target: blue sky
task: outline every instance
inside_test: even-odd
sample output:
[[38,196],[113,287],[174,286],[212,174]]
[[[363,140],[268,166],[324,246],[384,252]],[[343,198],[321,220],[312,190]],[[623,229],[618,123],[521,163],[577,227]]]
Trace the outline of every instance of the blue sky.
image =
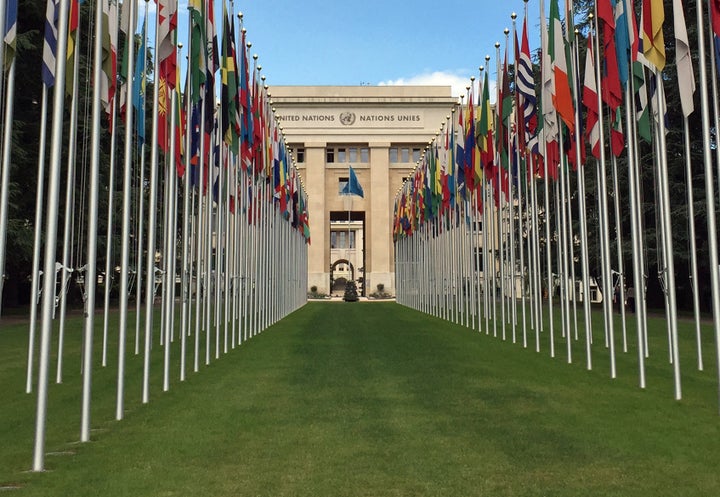
[[[525,6],[524,0],[477,1],[443,0],[409,2],[405,0],[254,0],[238,1],[234,1],[235,12],[243,12],[248,41],[252,43],[251,54],[257,54],[268,85],[326,85],[437,84],[452,85],[456,95],[468,84],[470,77],[478,74],[478,67],[485,64],[485,55],[495,56],[495,42],[500,41],[504,45],[504,28],[512,28],[511,13],[518,12],[517,30],[521,29]],[[537,32],[539,0],[529,0],[529,27],[531,51],[539,45]],[[182,38],[187,30],[187,0],[181,0],[179,24]],[[216,0],[216,22],[220,21],[221,0]],[[139,0],[141,17],[144,10],[145,1]],[[491,71],[491,79],[495,79],[495,71]]]

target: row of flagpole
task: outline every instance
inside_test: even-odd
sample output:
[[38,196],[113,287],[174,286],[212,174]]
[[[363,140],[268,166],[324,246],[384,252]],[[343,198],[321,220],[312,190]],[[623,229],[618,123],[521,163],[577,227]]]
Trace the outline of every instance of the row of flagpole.
[[[534,334],[536,351],[545,345],[553,358],[557,355],[557,330],[565,343],[567,362],[573,362],[573,342],[585,341],[585,367],[593,369],[593,340],[591,299],[602,300],[603,334],[611,378],[617,377],[616,341],[626,354],[632,324],[625,310],[625,300],[634,302],[639,387],[646,387],[645,360],[649,355],[646,289],[649,274],[642,177],[651,171],[654,181],[659,280],[664,293],[668,355],[676,399],[682,399],[675,271],[670,189],[666,135],[669,128],[664,87],[670,80],[665,72],[664,9],[662,1],[639,1],[640,23],[636,23],[636,6],[629,0],[602,0],[594,3],[588,21],[584,79],[581,83],[580,31],[575,28],[572,2],[567,2],[563,21],[558,0],[551,0],[548,21],[543,0],[539,2],[540,33],[539,68],[534,70],[527,41],[528,3],[520,42],[513,17],[512,42],[506,29],[505,56],[496,43],[497,93],[494,106],[489,102],[489,55],[477,86],[472,78],[466,101],[459,104],[427,147],[418,166],[396,195],[394,223],[397,293],[400,303],[505,339],[518,340],[518,331],[525,348]],[[705,194],[709,251],[708,274],[698,273],[694,215],[689,216],[691,275],[698,370],[704,370],[698,279],[710,280],[716,360],[720,360],[720,298],[713,158],[720,174],[720,156],[712,151],[709,88],[713,91],[714,124],[718,123],[716,56],[706,58],[704,36],[720,40],[720,5],[697,2],[697,59],[699,63]],[[694,111],[695,81],[682,1],[672,1],[678,85],[681,98],[685,151],[683,172],[686,179],[688,209],[692,215],[694,204],[688,118]],[[632,284],[628,282],[625,264],[623,210],[629,210]],[[596,199],[588,196],[585,168],[595,165]],[[590,253],[598,253],[599,288],[591,287]],[[618,178],[621,159],[627,167],[627,186],[622,188]],[[514,51],[514,80],[508,68],[508,50]],[[640,157],[640,147],[651,151],[650,159]],[[597,231],[593,233],[587,223],[597,218]],[[704,6],[712,22],[704,22]]]
[[[183,91],[178,61],[183,45],[177,41],[178,1],[159,0],[155,17],[154,70],[151,76],[146,71],[148,6],[146,1],[140,35],[136,34],[139,15],[135,1],[99,0],[87,8],[93,15],[83,17],[79,0],[48,0],[43,53],[41,111],[26,393],[37,392],[33,471],[44,470],[50,365],[55,360],[57,384],[63,381],[67,303],[72,280],[80,289],[84,307],[81,361],[82,389],[80,441],[89,441],[91,430],[92,368],[101,349],[101,367],[117,366],[116,420],[124,418],[127,381],[142,384],[142,403],[150,402],[152,364],[162,362],[162,390],[168,390],[175,373],[183,382],[190,367],[194,372],[250,339],[306,302],[307,274],[307,245],[310,240],[307,197],[273,108],[269,88],[254,55],[255,67],[249,67],[249,48],[241,14],[235,16],[233,3],[223,2],[220,48],[213,0],[189,1],[188,64]],[[0,67],[10,61],[0,92],[10,106],[4,111],[2,194],[7,196],[14,78],[14,40],[10,45],[6,31],[4,50],[0,50]],[[142,378],[132,378],[126,368],[130,343],[142,365]],[[146,80],[152,84],[150,140],[145,140]],[[89,86],[78,77],[83,49],[96,84]],[[4,260],[7,201],[2,208],[0,268]],[[16,0],[1,7],[0,26],[6,14],[16,19]],[[79,100],[92,92],[89,114],[81,114]],[[57,222],[65,171],[64,224]],[[96,326],[96,303],[102,302],[102,326]],[[118,313],[109,312],[113,293],[117,291]],[[216,72],[221,72],[221,98],[216,98]],[[101,193],[107,191],[107,212],[100,212]],[[103,149],[105,121],[111,150]],[[71,119],[68,133],[62,128],[67,110]],[[107,218],[106,232],[99,231],[101,217]],[[179,372],[171,373],[171,364],[179,360]],[[105,253],[98,254],[100,240],[105,239]],[[118,53],[118,40],[124,38],[126,46]],[[79,129],[89,129],[89,136],[77,136]],[[79,36],[87,24],[89,36]],[[133,324],[131,298],[136,304]]]

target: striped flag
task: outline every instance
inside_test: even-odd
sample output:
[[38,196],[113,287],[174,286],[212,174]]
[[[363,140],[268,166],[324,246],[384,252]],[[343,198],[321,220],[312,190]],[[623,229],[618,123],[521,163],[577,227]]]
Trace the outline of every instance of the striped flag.
[[74,66],[76,47],[76,41],[79,24],[79,0],[70,0],[69,13],[69,19],[67,45],[66,62],[68,69],[66,72],[65,91],[67,95],[71,95],[73,90],[74,76]]
[[584,85],[582,102],[585,106],[587,110],[587,114],[586,133],[585,138],[590,145],[593,156],[600,159],[600,127],[597,89],[596,74],[594,63],[594,56],[592,50],[592,35],[590,34],[588,38],[585,66]]
[[146,48],[146,29],[147,19],[144,19],[141,35],[141,43],[139,48],[133,81],[132,104],[136,111],[136,128],[139,145],[145,144],[145,80]]
[[549,48],[553,71],[554,81],[554,90],[552,96],[553,105],[572,134],[574,131],[574,112],[572,95],[570,89],[570,80],[568,74],[568,69],[565,48],[565,39],[563,35],[563,28],[559,17],[558,0],[552,0],[550,8],[549,41]]
[[625,0],[613,0],[614,4],[615,40],[615,45],[619,78],[623,88],[626,88],[629,78],[631,56],[632,54],[632,41],[630,38],[630,28],[626,11]]
[[4,41],[6,53],[4,64],[5,64],[5,70],[8,70],[14,60],[16,52],[17,32],[17,0],[6,0],[5,26],[4,33]]
[[531,62],[527,30],[527,18],[523,23],[522,38],[520,51],[517,56],[518,64],[518,72],[516,82],[518,93],[520,97],[520,107],[523,113],[523,127],[521,131],[522,143],[526,149],[522,152],[532,151],[537,153],[537,142],[536,138],[537,124],[537,99],[535,94],[535,90],[532,61]]
[[642,7],[642,13],[643,19],[642,28],[643,48],[646,59],[659,70],[663,69],[665,65],[665,50],[663,30],[664,16],[664,9],[663,0],[643,0]]
[[43,48],[43,58],[41,71],[43,82],[47,88],[51,88],[55,82],[56,59],[58,30],[57,25],[59,14],[59,0],[47,0],[46,9],[46,18]]
[[102,43],[103,51],[101,87],[101,99],[107,114],[112,113],[112,103],[115,96],[116,88],[117,66],[117,45],[118,15],[117,4],[111,0],[103,0],[102,4],[103,12],[103,36]]
[[684,116],[689,116],[694,110],[693,96],[695,91],[695,82],[690,47],[684,15],[682,0],[673,0],[674,25],[676,49],[676,62],[681,105]]

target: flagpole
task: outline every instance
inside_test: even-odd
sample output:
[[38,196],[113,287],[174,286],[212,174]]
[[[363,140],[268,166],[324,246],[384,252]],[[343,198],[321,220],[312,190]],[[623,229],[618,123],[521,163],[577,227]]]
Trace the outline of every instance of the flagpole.
[[39,145],[38,156],[36,197],[34,229],[33,255],[30,302],[30,322],[28,336],[28,349],[26,383],[26,393],[32,393],[33,366],[35,353],[35,343],[37,323],[37,311],[40,294],[39,290],[41,245],[42,235],[42,222],[44,191],[45,163],[45,153],[47,134],[47,113],[48,87],[43,83],[42,90]]
[[[72,98],[71,102],[66,179],[65,204],[65,215],[63,233],[63,247],[60,294],[59,299],[60,310],[58,322],[58,335],[56,377],[56,383],[62,383],[64,339],[68,281],[71,277],[69,273],[74,273],[72,255],[72,237],[74,229],[75,196],[76,188],[75,181],[76,177],[77,127],[79,72],[79,58],[76,53],[73,60]],[[76,37],[80,37],[80,24],[78,24]],[[55,292],[55,285],[50,288],[44,290]],[[74,49],[78,51],[78,44]]]
[[[603,299],[607,338],[610,351],[610,372],[611,378],[616,378],[616,370],[614,336],[614,325],[612,313],[611,297],[612,285],[610,262],[609,258],[610,248],[609,233],[607,219],[608,208],[607,201],[606,169],[604,129],[602,125],[603,121],[603,108],[601,84],[601,79],[598,72],[600,67],[600,51],[594,49],[596,78],[598,85],[598,116],[600,136],[600,158],[598,163],[599,173],[599,191],[598,198],[600,206],[601,226],[600,243],[601,241],[603,286],[604,293]],[[595,4],[595,17],[597,20],[597,4]],[[594,31],[599,32],[596,25]]]
[[114,206],[115,170],[116,128],[116,99],[113,98],[111,106],[111,139],[110,150],[108,196],[107,222],[106,233],[105,274],[103,279],[104,285],[103,332],[102,355],[102,366],[107,367],[107,342],[109,322],[110,292],[113,278],[112,257]]
[[[130,224],[132,181],[132,168],[134,107],[133,102],[126,102],[125,121],[123,179],[122,222],[120,276],[120,310],[118,335],[118,362],[116,408],[115,418],[120,421],[124,416],[124,399],[126,348],[128,293],[128,283],[130,252]],[[134,82],[133,77],[135,73],[135,53],[134,49],[135,25],[131,23],[127,34],[132,40],[127,53],[127,79],[130,86],[130,94],[134,95],[134,85],[141,82]],[[128,14],[131,20],[135,19],[136,2],[130,2],[128,6],[129,10]]]
[[[149,387],[150,359],[153,327],[153,309],[155,293],[155,266],[157,201],[158,177],[158,154],[159,120],[158,111],[159,89],[159,71],[155,69],[153,80],[153,108],[151,150],[151,166],[149,186],[148,223],[145,294],[145,324],[144,347],[142,403],[149,403]],[[155,42],[156,52],[160,42],[159,33],[159,16],[156,16],[155,33]]]
[[[714,185],[711,150],[709,138],[711,134],[709,111],[709,103],[707,87],[707,76],[704,31],[700,27],[697,31],[700,63],[700,84],[703,136],[707,138],[702,140],[703,144],[704,171],[707,209],[708,234],[716,234],[717,230],[715,212]],[[718,268],[718,248],[716,236],[708,236],[712,295],[712,304],[715,335],[716,353],[719,396],[720,396],[720,272]],[[704,26],[702,3],[698,1],[696,11],[698,27]]]

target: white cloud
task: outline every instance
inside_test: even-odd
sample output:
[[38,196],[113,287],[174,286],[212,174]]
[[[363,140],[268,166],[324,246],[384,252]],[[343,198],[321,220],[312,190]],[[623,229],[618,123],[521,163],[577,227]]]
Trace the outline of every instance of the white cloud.
[[467,93],[466,87],[470,84],[470,76],[459,72],[443,71],[435,71],[433,72],[424,73],[404,78],[400,78],[393,80],[382,81],[377,84],[380,86],[401,86],[405,85],[410,86],[430,85],[451,86],[453,96],[458,97]]

